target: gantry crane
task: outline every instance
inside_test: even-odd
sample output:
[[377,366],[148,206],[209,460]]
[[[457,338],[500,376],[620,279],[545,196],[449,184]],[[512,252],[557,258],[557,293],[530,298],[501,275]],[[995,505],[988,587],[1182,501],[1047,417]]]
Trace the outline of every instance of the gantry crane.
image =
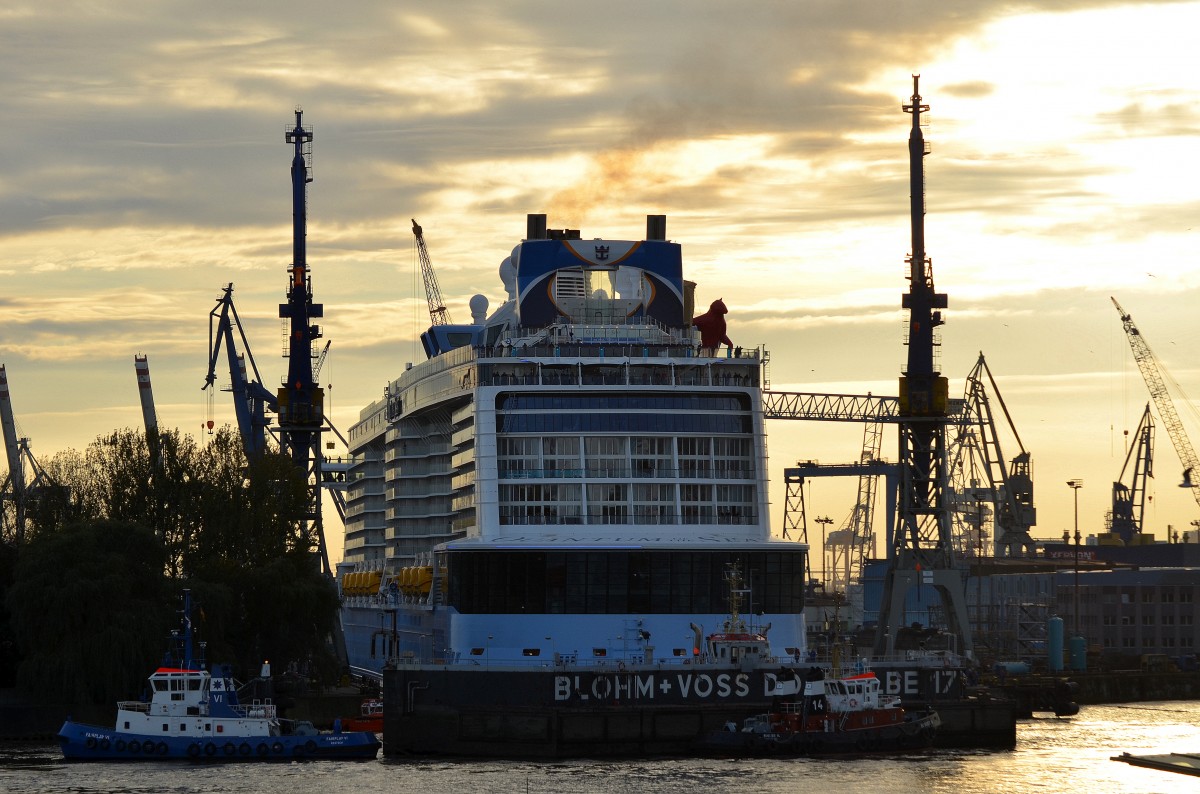
[[[1113,482],[1111,510],[1108,517],[1108,532],[1119,537],[1122,542],[1129,546],[1142,531],[1148,479],[1153,477],[1153,446],[1154,426],[1148,402],[1130,445],[1118,480]],[[1125,484],[1127,471],[1130,476],[1129,485]]]
[[1165,371],[1131,318],[1114,297],[1110,297],[1119,314],[1134,357],[1163,423],[1174,446],[1183,468],[1183,481],[1180,486],[1190,489],[1195,500],[1200,504],[1200,461],[1185,431],[1171,396],[1164,381]]
[[[858,580],[872,545],[873,535],[871,530],[879,475],[895,468],[879,459],[883,429],[881,421],[865,423],[863,448],[858,464],[825,466],[811,462],[798,464],[798,468],[785,470],[785,480],[788,490],[784,516],[784,536],[790,539],[789,529],[797,529],[797,540],[808,542],[803,490],[806,479],[817,476],[858,476],[858,497],[845,522],[825,538],[822,554],[831,553],[831,575],[824,585],[833,591],[844,593],[848,585]],[[894,508],[894,500],[889,492],[889,507]]]
[[451,320],[441,294],[439,285],[427,250],[422,227],[412,218],[412,227],[417,247],[431,321],[434,326],[451,324]]

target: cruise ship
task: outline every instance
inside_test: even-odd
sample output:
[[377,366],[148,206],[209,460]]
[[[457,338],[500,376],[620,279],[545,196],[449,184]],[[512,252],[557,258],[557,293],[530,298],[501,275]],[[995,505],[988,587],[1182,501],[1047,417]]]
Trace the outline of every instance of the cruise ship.
[[804,603],[806,545],[770,538],[762,387],[767,354],[763,348],[733,346],[725,332],[725,306],[717,299],[706,314],[694,316],[696,284],[684,280],[681,246],[666,237],[666,216],[648,216],[645,240],[583,239],[578,230],[548,228],[546,215],[528,215],[525,237],[498,267],[505,297],[493,311],[485,295],[470,298],[471,323],[450,323],[442,306],[421,339],[428,360],[407,366],[360,415],[350,434],[344,561],[339,565],[342,622],[352,673],[384,681],[386,753],[553,756],[678,750],[711,728],[763,709],[781,669],[806,663]]

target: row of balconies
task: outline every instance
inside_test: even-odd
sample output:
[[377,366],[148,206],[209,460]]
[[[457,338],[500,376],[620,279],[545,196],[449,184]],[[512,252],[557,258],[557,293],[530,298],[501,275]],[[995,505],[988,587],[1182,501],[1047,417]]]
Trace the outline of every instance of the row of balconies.
[[716,481],[737,480],[750,480],[756,477],[755,472],[748,470],[729,470],[717,471],[689,468],[680,468],[630,467],[623,465],[601,466],[590,466],[586,469],[575,468],[527,469],[505,469],[502,462],[498,477],[503,480],[550,479],[578,479],[582,478],[595,479],[700,479]]

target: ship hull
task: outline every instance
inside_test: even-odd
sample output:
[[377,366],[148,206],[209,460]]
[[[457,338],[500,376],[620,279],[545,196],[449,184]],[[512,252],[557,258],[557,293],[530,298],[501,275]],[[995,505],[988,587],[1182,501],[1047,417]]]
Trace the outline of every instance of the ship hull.
[[[747,717],[771,710],[775,669],[744,670],[710,665],[614,666],[605,670],[563,667],[529,671],[454,666],[402,665],[384,671],[384,756],[443,756],[513,758],[643,757],[657,755],[710,755],[730,752],[730,747],[705,746],[705,740],[719,733],[729,721],[740,726]],[[941,724],[933,741],[938,747],[1010,748],[1015,745],[1015,711],[1010,701],[966,697],[960,687],[921,687],[918,695],[916,684],[936,682],[928,670],[891,676],[893,690],[913,686],[904,701],[913,708],[936,708]],[[914,748],[927,744],[920,735],[904,742]],[[857,751],[856,741],[842,750]]]
[[818,755],[847,753],[894,752],[924,749],[933,746],[940,722],[936,712],[931,712],[907,721],[873,727],[860,726],[853,729],[812,730],[790,733],[760,733],[725,729],[708,734],[698,744],[698,751],[708,754],[742,757],[761,757],[781,755]]
[[67,720],[59,731],[58,737],[65,759],[75,761],[146,761],[179,760],[225,762],[266,761],[289,761],[301,759],[376,759],[381,744],[373,734],[361,732],[308,735],[256,736],[217,735],[200,737],[139,734],[79,723]]
[[697,740],[732,720],[738,722],[769,707],[773,672],[706,665],[678,665],[621,669],[620,664],[604,671],[563,668],[532,671],[459,669],[444,667],[406,665],[384,671],[386,756],[437,755],[520,758],[636,757],[695,753]]

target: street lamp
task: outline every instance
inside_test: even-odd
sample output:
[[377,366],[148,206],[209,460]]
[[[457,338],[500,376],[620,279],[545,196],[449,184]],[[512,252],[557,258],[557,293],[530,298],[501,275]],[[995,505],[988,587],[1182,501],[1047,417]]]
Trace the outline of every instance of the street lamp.
[[1079,637],[1079,546],[1081,538],[1078,526],[1078,491],[1083,485],[1083,481],[1079,479],[1071,479],[1066,484],[1073,490],[1074,500],[1074,538],[1075,542],[1074,557],[1074,635]]

